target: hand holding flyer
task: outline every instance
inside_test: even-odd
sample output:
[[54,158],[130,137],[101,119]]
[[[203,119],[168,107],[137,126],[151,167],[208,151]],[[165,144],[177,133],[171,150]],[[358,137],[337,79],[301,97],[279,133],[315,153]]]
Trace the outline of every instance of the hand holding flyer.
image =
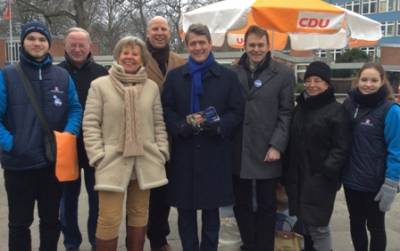
[[196,113],[194,113],[187,115],[186,120],[188,124],[192,125],[192,126],[200,129],[201,128],[203,124],[211,124],[216,123],[220,121],[220,117],[216,111],[215,107],[211,106],[204,110]]

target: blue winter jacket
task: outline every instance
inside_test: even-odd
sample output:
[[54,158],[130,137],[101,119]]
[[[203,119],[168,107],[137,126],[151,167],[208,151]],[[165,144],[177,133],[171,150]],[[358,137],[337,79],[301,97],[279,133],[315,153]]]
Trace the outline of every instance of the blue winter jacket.
[[[43,130],[28,98],[19,76],[15,71],[15,67],[10,65],[0,72],[0,138],[1,162],[3,169],[14,170],[26,170],[43,168],[49,166],[44,155]],[[66,131],[76,135],[80,134],[79,133],[82,117],[82,109],[77,94],[74,82],[67,72],[60,67],[52,65],[52,57],[49,55],[40,63],[30,59],[21,52],[20,63],[22,68],[29,80],[37,97],[38,102],[48,123],[51,130]],[[6,82],[5,75],[7,71],[8,82]]]
[[400,132],[399,128],[400,122],[400,106],[396,105],[393,105],[388,112],[385,121],[385,126],[384,133],[385,139],[387,146],[387,159],[386,164],[387,168],[386,173],[386,177],[392,180],[399,182],[400,180]]

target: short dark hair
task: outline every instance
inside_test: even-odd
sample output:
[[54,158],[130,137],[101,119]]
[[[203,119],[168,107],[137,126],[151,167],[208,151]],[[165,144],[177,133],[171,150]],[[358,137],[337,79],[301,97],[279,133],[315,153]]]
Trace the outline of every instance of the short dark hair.
[[247,42],[248,37],[250,34],[254,34],[260,37],[266,36],[268,46],[269,44],[269,38],[268,34],[266,30],[258,26],[254,25],[251,25],[247,30],[244,36],[244,44],[248,43]]
[[185,35],[185,42],[186,46],[188,44],[189,34],[192,33],[196,34],[197,35],[203,35],[207,37],[208,42],[211,42],[211,35],[209,30],[207,26],[202,24],[191,24],[188,29]]

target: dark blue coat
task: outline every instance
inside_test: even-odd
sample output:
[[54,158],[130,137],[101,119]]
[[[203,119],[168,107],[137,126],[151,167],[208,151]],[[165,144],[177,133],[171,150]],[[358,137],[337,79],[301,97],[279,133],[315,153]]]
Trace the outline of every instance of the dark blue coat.
[[203,87],[204,93],[200,100],[200,111],[210,106],[214,106],[221,118],[221,130],[219,135],[211,135],[203,132],[185,137],[180,136],[179,130],[186,117],[190,112],[191,78],[187,64],[173,70],[167,76],[162,97],[166,126],[171,138],[171,157],[169,167],[169,199],[172,206],[189,209],[209,209],[232,204],[233,200],[232,183],[232,135],[242,121],[244,104],[242,89],[235,73],[223,67],[217,63],[212,63],[210,69],[203,74]]

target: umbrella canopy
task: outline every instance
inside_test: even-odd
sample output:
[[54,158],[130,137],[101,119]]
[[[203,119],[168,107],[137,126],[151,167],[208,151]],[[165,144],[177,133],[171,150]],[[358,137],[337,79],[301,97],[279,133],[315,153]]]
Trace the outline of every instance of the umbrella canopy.
[[333,49],[358,46],[369,46],[376,43],[381,37],[380,23],[355,13],[319,0],[284,0],[225,0],[183,14],[183,31],[187,30],[191,23],[201,23],[209,26],[214,46],[222,46],[227,36],[228,45],[238,48],[243,46],[243,35],[249,26],[256,24],[268,30],[272,41],[272,49],[284,49],[287,40],[290,36],[291,47],[296,50],[323,49]]

